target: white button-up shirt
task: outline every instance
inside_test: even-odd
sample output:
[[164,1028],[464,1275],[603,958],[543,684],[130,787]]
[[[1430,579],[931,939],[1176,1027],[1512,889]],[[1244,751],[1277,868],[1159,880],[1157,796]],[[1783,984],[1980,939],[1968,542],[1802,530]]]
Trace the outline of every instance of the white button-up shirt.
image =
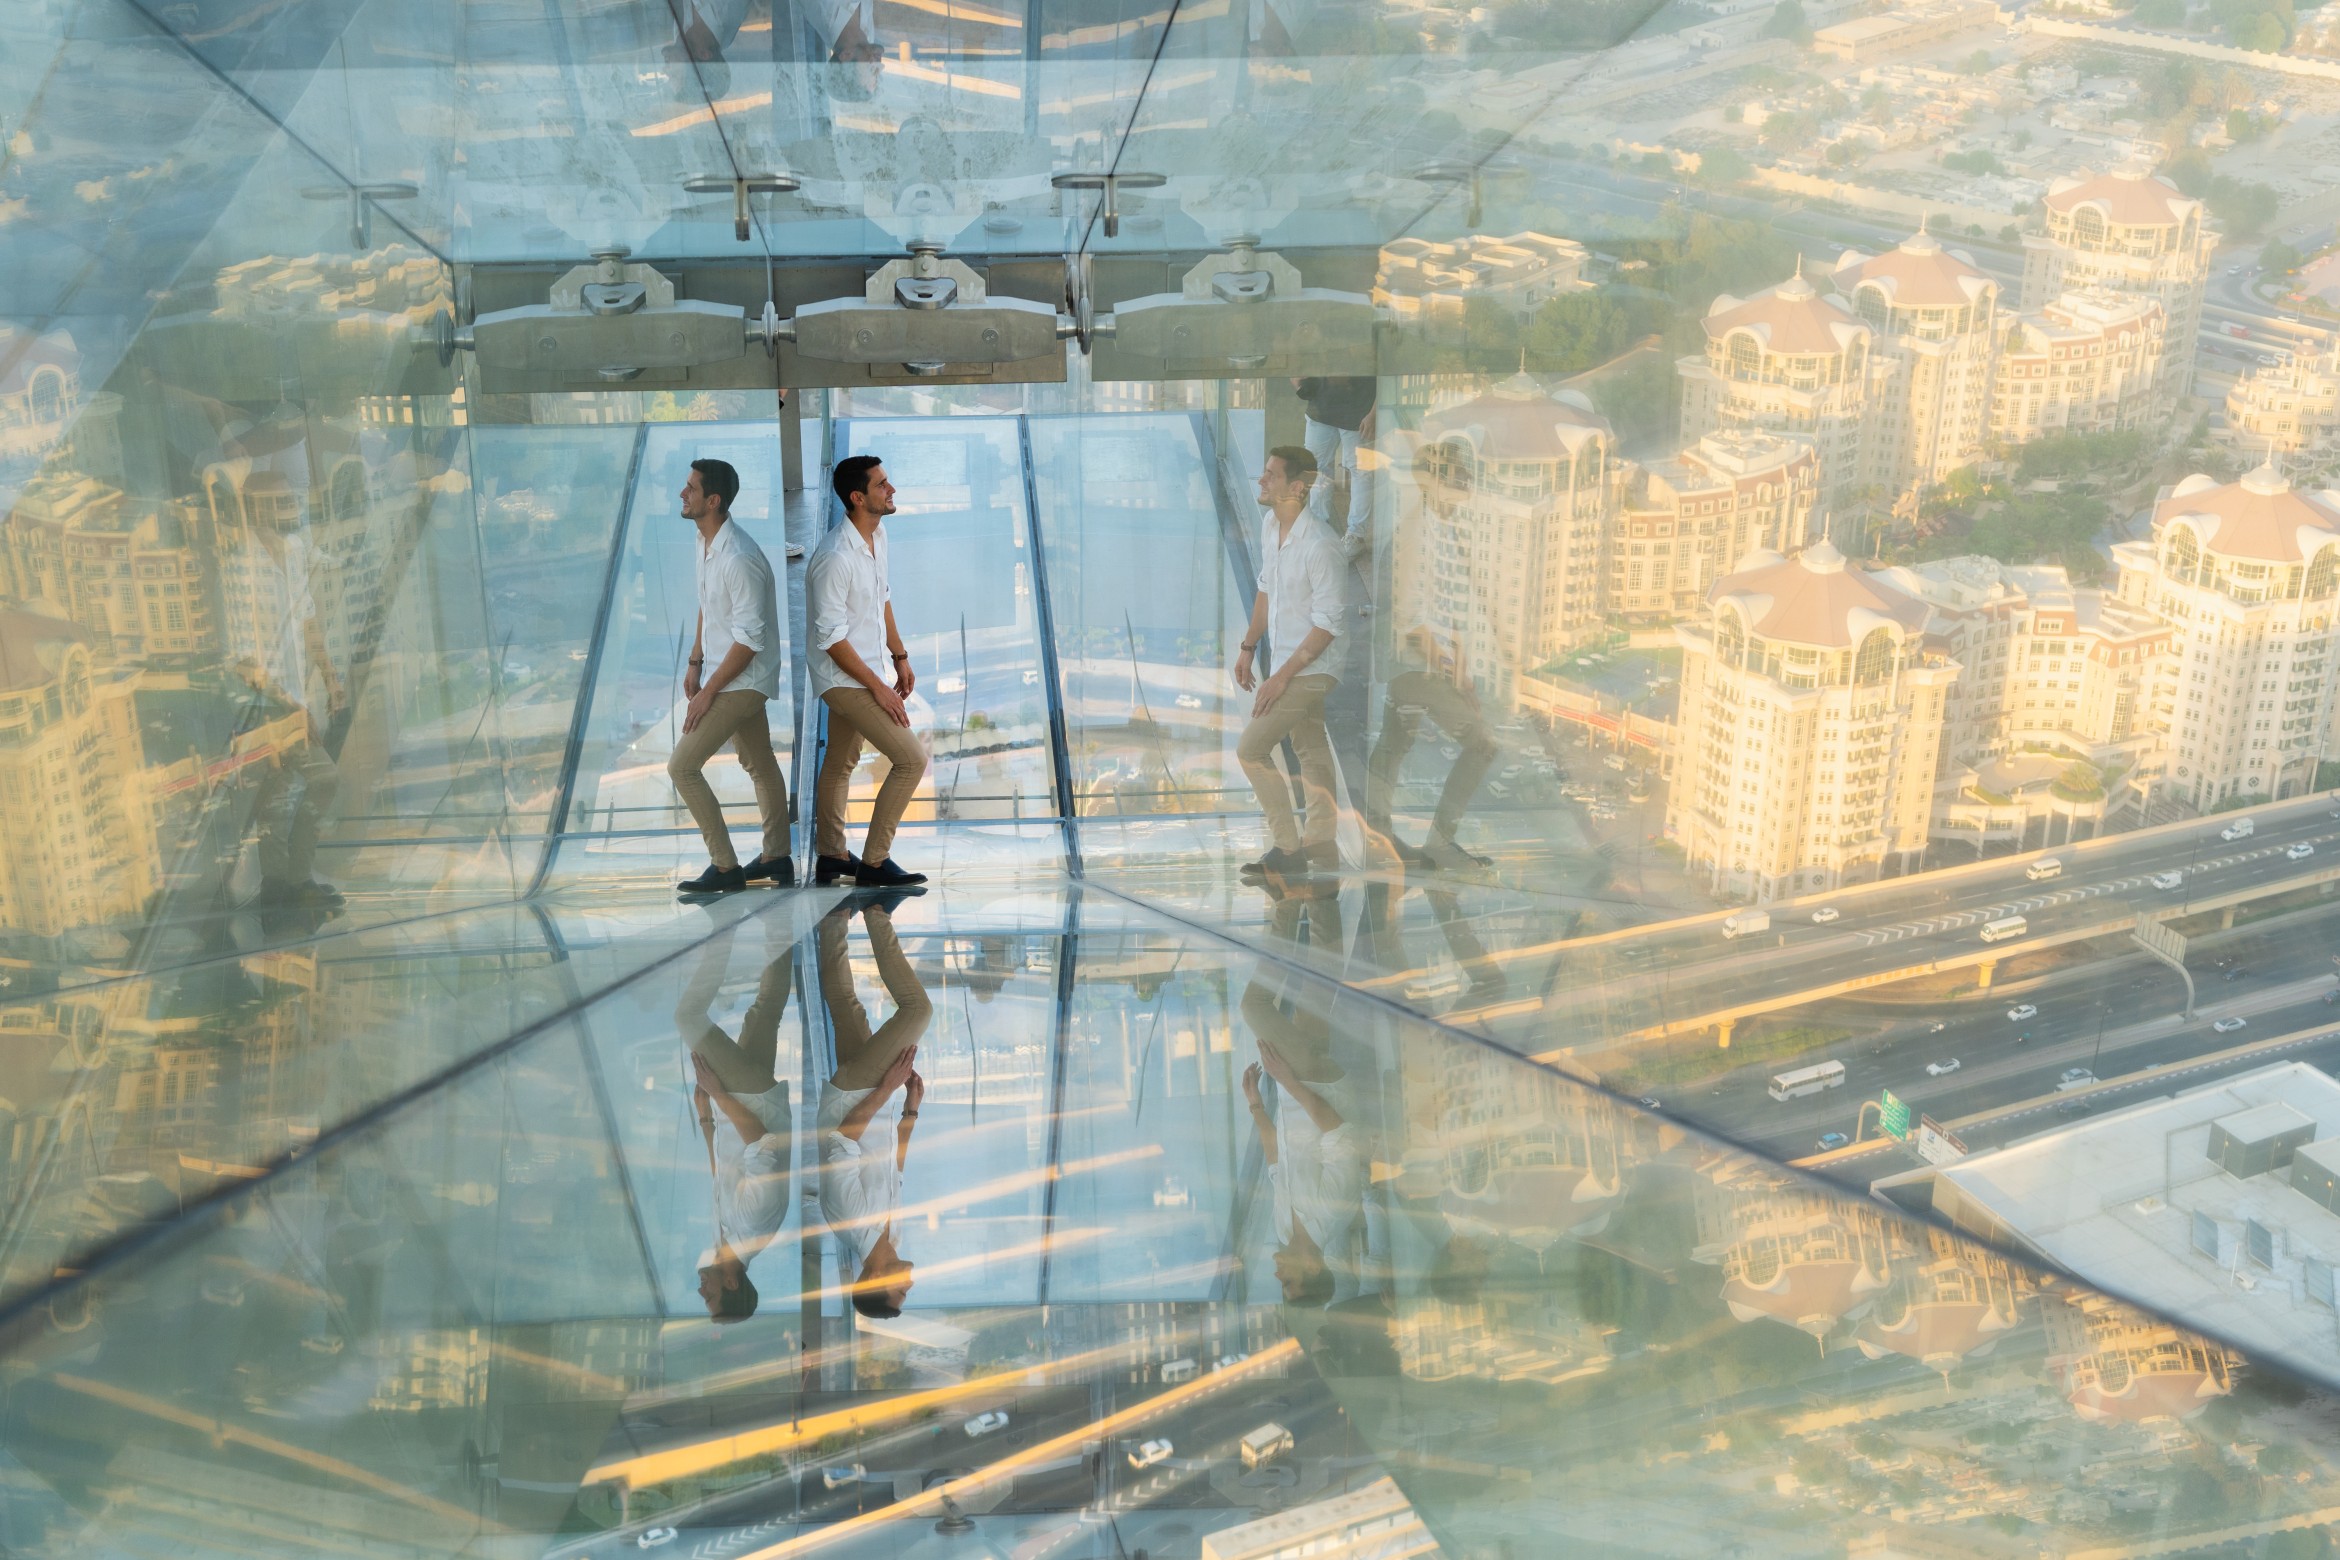
[[[1328,525],[1304,511],[1282,535],[1277,518],[1270,512],[1263,527],[1259,587],[1268,596],[1268,643],[1277,669],[1297,651],[1313,627],[1336,636],[1341,632],[1346,557]],[[1337,675],[1337,641],[1304,670],[1303,674]]]
[[814,698],[833,689],[855,689],[863,686],[838,666],[828,649],[842,641],[848,643],[868,668],[884,679],[890,670],[884,611],[890,601],[888,537],[882,524],[867,545],[854,525],[847,521],[831,530],[808,560],[806,582],[808,633],[807,671]]
[[697,561],[697,598],[701,616],[700,643],[709,675],[736,644],[752,650],[752,659],[722,691],[755,690],[769,700],[778,696],[783,655],[775,576],[765,552],[736,522],[728,519],[703,547]]

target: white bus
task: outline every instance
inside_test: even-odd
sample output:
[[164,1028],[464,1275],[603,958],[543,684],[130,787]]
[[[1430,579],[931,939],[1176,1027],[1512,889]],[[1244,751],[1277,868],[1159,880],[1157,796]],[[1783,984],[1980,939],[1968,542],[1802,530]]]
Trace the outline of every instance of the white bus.
[[1992,942],[2022,936],[2028,931],[2028,920],[2020,914],[1989,920],[1980,931],[1981,941]]
[[1830,1060],[1810,1066],[1781,1073],[1771,1079],[1769,1093],[1774,1100],[1784,1101],[1844,1085],[1846,1070],[1840,1061]]

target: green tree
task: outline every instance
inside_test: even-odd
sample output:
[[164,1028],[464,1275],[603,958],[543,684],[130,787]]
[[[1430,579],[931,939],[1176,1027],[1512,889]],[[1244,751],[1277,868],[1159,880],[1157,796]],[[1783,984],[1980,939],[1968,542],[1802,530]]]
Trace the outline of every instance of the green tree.
[[2261,1447],[2255,1459],[2260,1471],[2275,1477],[2288,1477],[2308,1467],[2307,1459],[2297,1446],[2289,1443],[2274,1443]]
[[1800,44],[1809,42],[1810,30],[1800,0],[1780,0],[1761,30],[1761,37],[1784,38]]
[[2173,30],[2183,26],[2187,16],[2187,8],[2183,0],[2140,0],[2132,13],[2132,18],[2138,25],[2150,28]]
[[2297,270],[2306,258],[2298,249],[2279,239],[2271,239],[2262,246],[2260,253],[2260,264],[2264,270],[2280,274],[2288,274]]
[[2184,193],[2197,198],[2204,197],[2215,177],[2206,154],[2198,148],[2189,146],[2173,155],[2162,164],[2159,172],[2170,179]]
[[2257,232],[2273,219],[2279,207],[2279,199],[2274,189],[2269,186],[2220,175],[2213,179],[2203,197],[2211,210],[2231,231],[2239,235]]
[[1660,356],[1646,355],[1620,372],[1604,377],[1592,386],[1589,394],[1597,410],[1615,427],[1621,439],[1671,438],[1675,419],[1678,394],[1672,362]]
[[1993,58],[1987,50],[1979,49],[1961,61],[1959,68],[1963,73],[1977,75],[1988,72],[1993,66]]
[[1529,321],[1525,344],[1530,362],[1539,372],[1575,374],[1614,359],[1641,333],[1637,312],[1609,294],[1594,292],[1562,295],[1544,303]]
[[1701,151],[1701,163],[1695,178],[1703,184],[1718,186],[1735,184],[1745,180],[1753,173],[1753,165],[1749,159],[1735,149],[1725,146],[1718,146]]
[[2237,43],[2244,48],[2256,51],[2273,53],[2281,51],[2289,42],[2289,31],[2275,15],[2262,12],[2248,21],[2235,35]]

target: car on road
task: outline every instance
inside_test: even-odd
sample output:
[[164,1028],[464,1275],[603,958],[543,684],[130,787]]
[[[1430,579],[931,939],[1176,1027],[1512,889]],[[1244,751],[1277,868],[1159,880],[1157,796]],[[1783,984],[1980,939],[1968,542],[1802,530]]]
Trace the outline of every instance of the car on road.
[[2055,1106],[2055,1114],[2062,1117],[2075,1117],[2089,1113],[2093,1107],[2093,1102],[2083,1099],[2073,1099],[2060,1102]]
[[1927,1034],[1938,1034],[1946,1032],[1948,1026],[1946,1021],[1936,1021],[1928,1029]]
[[2231,1033],[2245,1027],[2247,1021],[2242,1017],[2236,1016],[2215,1021],[2212,1027],[2215,1033]]
[[1821,1151],[1830,1151],[1847,1145],[1850,1140],[1845,1133],[1831,1131],[1821,1135],[1817,1140],[1817,1148]]
[[2228,982],[2236,981],[2247,976],[2250,972],[2246,967],[2236,966],[2226,970],[2222,978]]
[[963,1426],[964,1433],[970,1438],[977,1438],[1004,1428],[1009,1424],[1009,1415],[1003,1411],[990,1411],[967,1420]]
[[1840,918],[1840,912],[1836,907],[1822,907],[1813,911],[1810,919],[1815,924],[1827,924],[1832,923]]
[[1927,1064],[1926,1071],[1929,1076],[1944,1076],[1959,1070],[1961,1063],[1958,1058],[1948,1058]]
[[824,1468],[822,1472],[823,1486],[832,1491],[846,1484],[862,1481],[865,1477],[864,1465],[856,1464]]
[[2037,1016],[2038,1012],[2036,1005],[2026,1003],[2017,1005],[2007,1010],[2006,1016],[2009,1021],[2020,1022]]
[[2312,843],[2303,841],[2294,844],[2285,851],[2287,858],[2293,860],[2306,859],[2314,854],[2314,847]]
[[2183,884],[2183,872],[2174,870],[2156,874],[2151,878],[2152,887],[2163,890],[2174,890]]
[[637,1547],[645,1550],[662,1547],[674,1541],[679,1535],[678,1529],[668,1525],[658,1525],[645,1530],[636,1538]]
[[2220,831],[2220,839],[2229,842],[2234,842],[2251,836],[2255,831],[2255,820],[2248,818],[2238,820]]
[[1638,1103],[1642,1108],[1654,1111],[1661,1108],[1661,1102],[1657,1097],[1649,1096],[1639,1097]]
[[2340,1004],[2340,988],[2335,990],[2325,993],[2322,999],[2324,1005],[2331,1005]]
[[1168,1459],[1174,1452],[1173,1443],[1166,1439],[1149,1439],[1127,1453],[1127,1459],[1132,1469],[1142,1469],[1154,1466]]
[[2031,1033],[2027,1031],[2017,1034],[2015,1043],[2020,1045],[2027,1043],[2032,1039]]

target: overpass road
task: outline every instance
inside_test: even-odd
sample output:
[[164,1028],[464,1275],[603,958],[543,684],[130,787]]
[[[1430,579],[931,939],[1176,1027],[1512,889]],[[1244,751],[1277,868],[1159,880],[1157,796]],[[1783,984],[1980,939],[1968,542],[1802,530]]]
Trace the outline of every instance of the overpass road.
[[[1549,1060],[1569,1055],[1598,1068],[1602,1051],[1635,1041],[1715,1027],[1724,1039],[1745,1018],[1944,971],[1973,968],[1977,984],[1988,987],[2006,960],[2057,946],[2129,931],[2142,920],[2184,920],[2285,892],[2340,880],[2340,805],[2319,794],[2253,809],[1775,903],[1768,930],[1728,939],[1721,913],[1511,950],[1496,957],[1515,972],[1538,969],[1534,995],[1447,1014],[1448,1022],[1479,1024],[1505,1044]],[[2024,934],[1989,944],[1980,939],[1983,924],[2008,915],[2025,918]],[[2026,874],[2049,855],[2061,862],[2059,875],[2041,882]],[[2220,832],[2246,816],[2256,829],[2247,839],[2226,841]],[[2153,877],[2173,870],[2183,877],[2172,890],[2153,886]],[[1412,972],[1397,972],[1374,984],[1398,984]],[[1833,909],[1836,919],[1816,924],[1813,913]]]

